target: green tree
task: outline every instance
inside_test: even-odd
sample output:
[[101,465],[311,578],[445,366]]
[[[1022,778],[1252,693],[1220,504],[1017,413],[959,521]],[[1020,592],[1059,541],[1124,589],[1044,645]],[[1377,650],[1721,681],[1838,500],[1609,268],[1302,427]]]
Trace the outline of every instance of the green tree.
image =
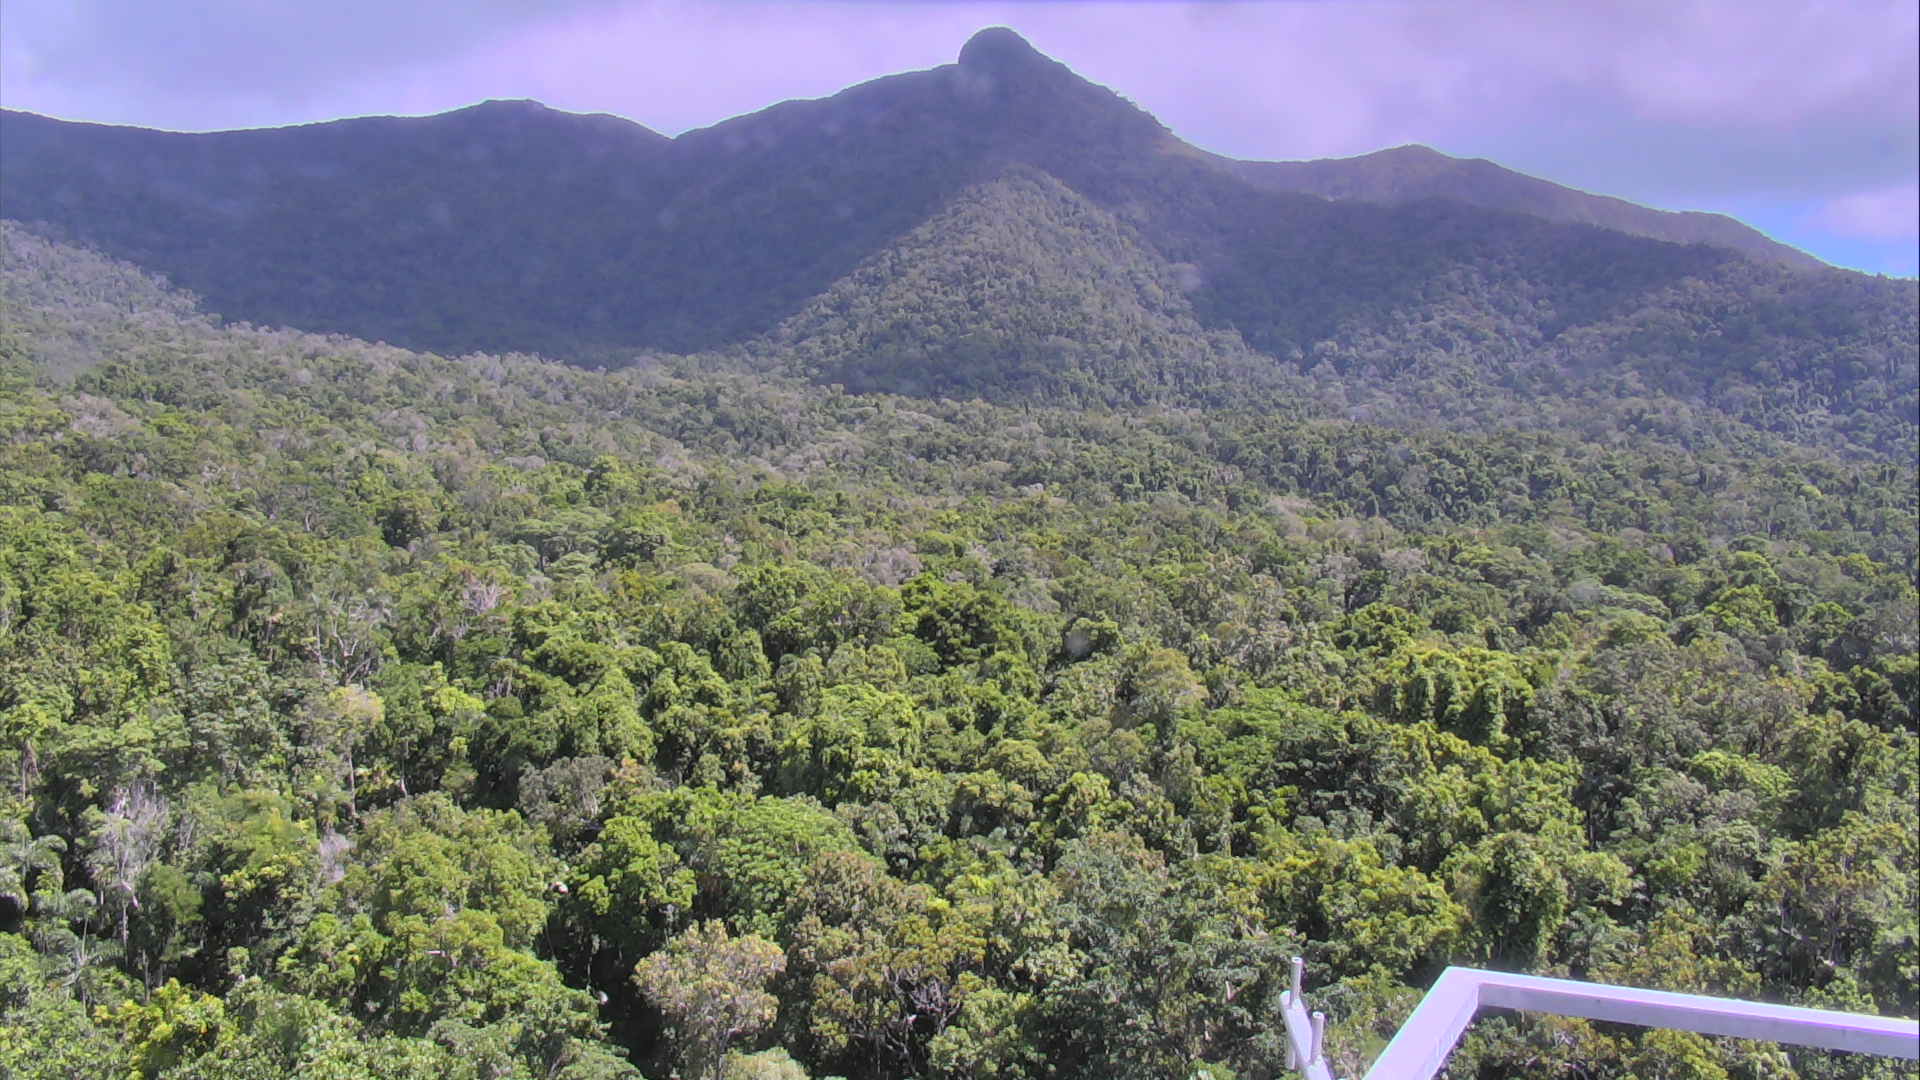
[[778,1001],[766,986],[786,968],[786,957],[777,944],[754,935],[731,936],[722,922],[711,920],[696,923],[670,941],[664,949],[638,962],[633,978],[645,995],[666,1017],[682,1066],[696,1080],[723,1080],[727,1052],[732,1044],[763,1029],[775,1018]]
[[17,928],[21,920],[30,913],[35,880],[48,875],[58,879],[61,869],[61,856],[67,849],[65,838],[55,835],[34,836],[24,822],[12,819],[0,820],[0,899],[12,905],[7,920],[0,923],[0,931]]

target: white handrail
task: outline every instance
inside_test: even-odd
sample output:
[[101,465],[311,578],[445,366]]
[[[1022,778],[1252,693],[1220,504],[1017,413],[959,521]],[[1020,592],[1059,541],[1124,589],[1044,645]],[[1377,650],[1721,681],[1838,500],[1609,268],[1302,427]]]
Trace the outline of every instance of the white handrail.
[[[1512,1009],[1915,1060],[1920,1060],[1920,1022],[1911,1020],[1449,966],[1435,982],[1366,1074],[1364,1080],[1429,1080],[1439,1072],[1462,1034],[1481,1007]],[[1324,1014],[1308,1011],[1302,989],[1304,962],[1298,956],[1292,959],[1291,989],[1281,995],[1288,1040],[1287,1069],[1310,1080],[1334,1080],[1324,1055]]]
[[1478,1008],[1497,1007],[1767,1041],[1920,1060],[1920,1022],[1877,1016],[1454,967],[1443,973],[1366,1074],[1365,1080],[1428,1080],[1438,1072]]

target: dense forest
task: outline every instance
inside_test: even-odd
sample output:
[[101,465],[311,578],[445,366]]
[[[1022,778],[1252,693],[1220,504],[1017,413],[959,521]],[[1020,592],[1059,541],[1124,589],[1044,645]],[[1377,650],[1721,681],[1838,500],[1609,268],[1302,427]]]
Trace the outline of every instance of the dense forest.
[[[1717,259],[1671,286],[1821,402],[1689,386],[1709,366],[1654,363],[1662,348],[1696,348],[1680,326],[1641,326],[1644,361],[1559,392],[1421,358],[1398,381],[1366,352],[1330,355],[1308,375],[1251,377],[1244,343],[1223,335],[1176,376],[1247,391],[1195,409],[1154,364],[1199,317],[1134,251],[1128,228],[1046,177],[1018,172],[967,197],[862,280],[802,311],[766,354],[644,355],[607,372],[514,355],[437,356],[343,337],[224,324],[143,271],[6,223],[0,249],[0,1074],[23,1077],[340,1078],[1274,1077],[1283,1058],[1277,1004],[1291,955],[1304,955],[1340,1075],[1358,1073],[1449,962],[1907,1016],[1920,1012],[1920,682],[1911,355],[1806,356],[1764,303],[1728,311],[1712,275],[1775,275]],[[1484,1017],[1452,1057],[1449,1076],[1778,1080],[1899,1075],[1891,1062],[1600,1024]],[[974,321],[973,361],[909,398],[884,392],[847,359],[920,348],[928,321]],[[964,299],[1016,267],[1026,313]],[[1021,355],[1035,317],[1063,320],[1054,364]],[[1095,291],[1056,256],[1060,246],[1105,253]],[[1882,288],[1812,275],[1800,289]]]

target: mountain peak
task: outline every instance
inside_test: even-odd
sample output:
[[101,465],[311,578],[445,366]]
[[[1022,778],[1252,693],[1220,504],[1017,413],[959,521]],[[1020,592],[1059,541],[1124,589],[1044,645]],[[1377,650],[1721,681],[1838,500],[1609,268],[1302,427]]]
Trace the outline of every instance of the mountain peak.
[[530,98],[504,99],[490,98],[466,108],[473,110],[505,113],[510,112],[545,112],[552,111],[544,103]]
[[977,31],[962,48],[956,65],[936,70],[935,75],[957,92],[957,99],[968,107],[987,109],[999,131],[1021,131],[1057,150],[1070,146],[1083,151],[1096,147],[1138,146],[1142,140],[1154,141],[1166,134],[1159,122],[1106,87],[1090,82],[1065,64],[1037,50],[1013,29],[998,25]]
[[1457,160],[1431,147],[1416,143],[1410,143],[1374,152],[1371,156],[1378,158],[1391,158],[1428,161],[1449,160]]
[[965,68],[1003,71],[1045,62],[1046,58],[1015,31],[1005,26],[984,28],[972,36],[959,52],[958,63]]

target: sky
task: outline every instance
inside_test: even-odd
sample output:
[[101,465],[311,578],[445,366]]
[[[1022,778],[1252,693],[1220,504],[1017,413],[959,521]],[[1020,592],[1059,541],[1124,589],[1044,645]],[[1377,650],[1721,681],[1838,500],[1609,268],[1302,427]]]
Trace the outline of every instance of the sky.
[[490,98],[534,98],[558,109],[619,114],[670,136],[793,97],[819,97],[881,75],[950,63],[974,30],[1010,25],[1041,51],[1133,100],[1193,144],[1237,158],[1276,160],[1353,155],[1412,142],[1660,208],[1722,211],[1840,266],[1912,277],[1920,268],[1920,5],[1911,0],[1595,0],[1567,5],[1511,0],[1292,0],[1176,3],[1147,0],[1014,0],[1007,2],[681,0],[7,0],[0,8],[0,105],[68,119],[195,131],[283,125],[362,115],[435,113]]

